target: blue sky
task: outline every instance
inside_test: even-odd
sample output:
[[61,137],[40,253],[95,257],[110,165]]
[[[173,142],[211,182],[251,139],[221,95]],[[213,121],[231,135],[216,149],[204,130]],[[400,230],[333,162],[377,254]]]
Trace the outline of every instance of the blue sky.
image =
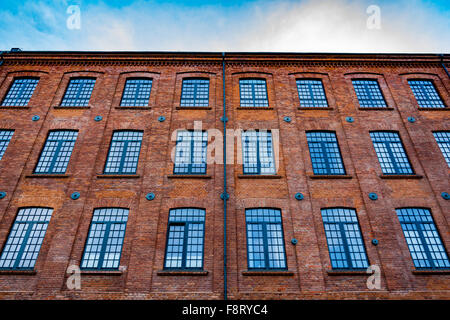
[[[1,0],[0,11],[0,50],[18,47],[24,50],[74,50],[213,51],[360,52],[450,52],[450,1],[404,0],[263,0],[242,1],[232,0],[217,1],[195,0],[136,1],[113,0]],[[80,9],[81,24],[79,29],[69,29],[66,22],[70,15],[66,11],[70,5],[78,5]],[[367,10],[370,5],[376,5],[380,11],[378,28],[368,28],[367,20],[374,22]]]

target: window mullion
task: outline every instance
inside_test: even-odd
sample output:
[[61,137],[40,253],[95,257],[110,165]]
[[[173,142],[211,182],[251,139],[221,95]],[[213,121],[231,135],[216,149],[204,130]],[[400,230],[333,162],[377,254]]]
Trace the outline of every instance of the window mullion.
[[251,84],[250,85],[252,90],[252,94],[253,106],[256,106],[256,102],[255,89],[255,84],[253,83]]
[[123,141],[124,145],[123,146],[123,150],[122,152],[121,159],[119,167],[119,173],[123,173],[124,172],[123,170],[126,157],[128,148],[128,145],[129,141]]
[[331,174],[330,163],[329,165],[329,160],[326,147],[325,144],[326,143],[322,141],[320,143],[322,150],[322,154],[324,158],[327,174]]
[[102,269],[103,267],[103,263],[104,257],[106,250],[107,242],[109,237],[110,227],[112,223],[110,222],[104,222],[100,224],[105,224],[106,226],[103,240],[99,257],[98,265],[97,267],[98,269]]
[[27,84],[27,82],[22,82],[20,86],[20,88],[17,93],[16,100],[16,101],[22,98],[23,97],[23,93],[25,90],[25,88]]
[[31,232],[35,223],[36,222],[26,222],[27,228],[25,235],[24,235],[22,243],[16,257],[13,267],[13,269],[17,269],[22,259],[22,256],[26,246],[27,246],[28,240]]
[[417,222],[415,222],[416,228],[420,238],[426,255],[430,264],[431,268],[435,268],[435,265],[429,249],[425,238],[423,234],[422,228],[421,228],[423,223]]
[[[62,145],[65,141],[57,141],[58,145],[57,146],[54,154],[52,158],[52,160],[49,166],[48,172],[51,173],[53,173],[53,169],[56,162],[58,158],[58,156],[60,152]],[[48,141],[51,142],[51,141],[52,140]]]
[[351,259],[349,249],[344,227],[345,223],[340,222],[336,224],[338,224],[341,235],[342,241],[343,241],[344,251],[345,253],[348,266],[349,269],[353,269],[353,265]]
[[188,173],[192,174],[193,172],[194,154],[194,141],[195,137],[194,132],[190,132],[189,146],[190,148],[189,160],[188,167]]
[[139,94],[140,88],[141,83],[137,82],[136,84],[136,88],[134,96],[134,105],[137,105],[138,98]]
[[196,106],[197,104],[197,99],[196,101],[197,93],[197,84],[194,80],[193,85],[193,105]]
[[257,174],[261,174],[261,167],[260,150],[260,143],[261,135],[259,131],[257,132],[256,133],[256,158],[257,164],[256,162],[257,168]]
[[78,87],[75,95],[75,99],[76,103],[75,101],[76,104],[78,100],[79,102],[79,98],[81,94],[83,85],[83,82],[80,81],[78,84]]
[[313,106],[315,106],[315,98],[313,93],[312,84],[307,84],[310,94],[311,101]]
[[268,238],[267,240],[267,228],[266,223],[262,223],[263,240],[264,248],[264,253],[265,269],[269,269],[270,268],[269,259]]
[[189,223],[187,222],[185,223],[184,224],[183,243],[182,257],[182,261],[181,268],[184,269],[186,268],[187,247],[188,238],[188,235]]
[[400,173],[399,167],[398,167],[396,159],[393,153],[392,152],[391,147],[391,143],[387,141],[386,141],[382,143],[384,143],[390,159],[395,171],[395,173]]
[[420,89],[422,92],[422,94],[426,97],[421,100],[430,101],[432,100],[429,96],[426,90],[425,85],[424,86],[421,82],[419,85]]

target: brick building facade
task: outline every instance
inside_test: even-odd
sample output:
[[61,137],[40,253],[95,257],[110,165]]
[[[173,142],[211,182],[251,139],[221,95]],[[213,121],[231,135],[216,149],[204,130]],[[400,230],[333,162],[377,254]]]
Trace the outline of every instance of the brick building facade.
[[[2,55],[0,70],[0,130],[12,132],[0,163],[0,244],[2,252],[0,270],[0,299],[223,299],[225,279],[228,299],[399,299],[450,298],[450,268],[446,267],[450,245],[449,166],[446,161],[444,143],[438,144],[435,132],[448,133],[450,129],[450,81],[445,69],[450,67],[450,57],[430,54],[320,54],[168,53],[7,52]],[[208,163],[202,174],[174,174],[172,151],[177,143],[173,133],[183,129],[194,130],[194,121],[201,121],[202,130],[216,130],[219,144],[226,114],[226,129],[268,129],[279,143],[275,158],[278,164],[273,174],[245,174],[238,147],[227,151],[226,190],[230,199],[223,200],[225,173],[223,163]],[[67,286],[69,266],[81,266],[93,225],[94,211],[99,208],[126,208],[127,218],[122,247],[118,249],[120,267],[81,268],[81,289],[70,290]],[[204,211],[204,230],[197,268],[186,268],[186,251],[182,259],[184,268],[167,268],[168,224],[170,211],[178,208],[198,208]],[[331,263],[331,234],[325,234],[325,209],[348,208],[357,216],[360,244],[361,268],[343,268]],[[113,134],[124,130],[142,133],[136,171],[105,172]],[[434,238],[421,232],[423,261],[432,259],[431,266],[420,267],[412,257],[399,217],[402,208],[431,213]],[[281,217],[281,243],[274,249],[279,230],[265,233],[261,240],[262,260],[249,268],[250,210],[254,208],[269,208]],[[411,172],[384,172],[374,147],[373,132],[393,132],[400,138]],[[67,130],[77,133],[64,170],[49,172],[36,170],[44,154],[49,133]],[[341,174],[314,171],[308,132],[332,132],[337,142],[337,158],[326,163],[346,168]],[[35,261],[24,242],[31,241],[34,230],[18,235],[19,217],[43,208],[51,208],[40,246],[35,244]],[[124,89],[130,79],[151,79],[150,95],[145,105],[123,106]],[[96,79],[86,107],[66,102],[72,79]],[[363,95],[356,96],[357,81],[361,81],[363,90],[370,89],[365,79],[378,85],[383,105],[365,106]],[[418,93],[413,91],[413,80],[431,85],[442,105],[422,105]],[[377,265],[381,273],[381,287],[368,289],[366,265]],[[204,79],[208,85],[192,84],[193,96],[204,100],[189,106],[191,96],[183,94],[185,79]],[[321,98],[325,105],[302,103],[298,93],[303,89],[305,94]],[[357,253],[352,251],[349,237],[342,253],[350,264]],[[31,96],[29,101],[14,101],[26,85]],[[267,256],[269,250],[281,250],[277,267],[271,268],[273,255]],[[249,82],[246,97],[244,79],[258,79],[265,87]],[[38,79],[35,83],[13,84],[19,79]],[[224,200],[226,204],[226,242],[224,238]],[[84,93],[74,89],[76,101]],[[226,249],[226,278],[224,271],[224,245]],[[187,225],[174,223],[172,231]],[[432,250],[430,241],[442,241]],[[8,252],[17,254],[6,263]],[[316,86],[298,80],[315,80]],[[99,252],[105,261],[113,256]],[[32,263],[24,268],[20,258]],[[234,134],[227,136],[227,144],[234,140]],[[249,106],[241,101],[250,96]],[[184,242],[190,237],[184,228]],[[317,88],[324,96],[313,93]]]

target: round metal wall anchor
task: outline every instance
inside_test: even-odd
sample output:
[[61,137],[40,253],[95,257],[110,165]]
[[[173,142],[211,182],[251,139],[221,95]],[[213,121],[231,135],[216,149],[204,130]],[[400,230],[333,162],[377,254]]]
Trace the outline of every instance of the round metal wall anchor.
[[442,192],[441,194],[442,198],[446,199],[444,200],[449,200],[450,198],[450,194],[446,192]]
[[93,119],[97,122],[98,122],[102,120],[103,119],[102,116],[97,116]]
[[369,198],[372,200],[377,200],[378,199],[378,195],[375,193],[369,193]]
[[222,117],[219,119],[223,122],[228,122],[228,117]]
[[378,245],[379,241],[376,239],[372,239],[372,241],[371,241],[373,245],[376,245],[374,246]]
[[79,192],[75,192],[71,194],[71,199],[75,200],[79,199],[80,195],[80,194]]
[[150,201],[155,199],[155,194],[151,192],[152,193],[149,193],[145,196],[147,200],[148,200]]
[[37,121],[41,118],[37,115],[34,115],[32,118],[32,121]]
[[291,118],[287,116],[285,118],[284,116],[284,121],[288,123],[289,123],[291,122]]
[[7,194],[5,194],[7,193],[3,191],[1,192],[0,193],[0,199],[1,199],[5,198]]
[[354,118],[352,117],[346,117],[346,121],[349,123],[353,123],[354,122]]
[[416,119],[413,117],[409,117],[407,118],[408,122],[412,123],[416,122]]
[[222,193],[220,196],[221,199],[224,200],[228,200],[230,196],[229,195],[228,193]]
[[294,246],[295,245],[298,243],[298,240],[294,238],[291,240],[291,242]]
[[158,119],[159,122],[164,122],[165,121],[165,117],[163,116],[159,116]]
[[304,197],[302,193],[296,193],[295,195],[295,199],[299,200],[299,201],[304,199]]

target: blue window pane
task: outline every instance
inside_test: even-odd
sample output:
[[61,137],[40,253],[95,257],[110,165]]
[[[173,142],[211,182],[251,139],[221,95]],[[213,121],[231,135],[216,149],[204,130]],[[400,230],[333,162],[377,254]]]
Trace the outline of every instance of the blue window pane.
[[86,107],[88,106],[92,91],[94,87],[96,80],[88,78],[75,78],[71,79],[67,88],[63,99],[60,106]]
[[313,171],[315,175],[345,175],[345,170],[335,132],[307,132],[306,134],[312,163]]
[[322,216],[331,263],[333,269],[367,269],[369,265],[364,244],[359,227],[356,211],[352,209],[338,208],[321,209]]
[[118,269],[120,262],[121,253],[128,219],[129,210],[120,208],[102,208],[100,209],[95,209],[92,219],[89,234],[85,246],[83,257],[81,264],[81,268],[86,269]]
[[121,106],[148,106],[150,96],[152,87],[152,79],[127,79],[124,90],[121,102]]
[[18,78],[14,80],[14,81],[3,101],[1,106],[27,106],[30,100],[39,81],[39,79],[33,78]]
[[270,131],[255,131],[249,130],[242,133],[242,142],[243,164],[243,174],[274,174],[276,173],[272,140],[272,135]]
[[386,103],[377,81],[375,80],[354,80],[352,81],[354,88],[355,92],[357,96],[361,108],[369,107],[367,108],[374,107],[387,107]]
[[439,132],[433,132],[433,134],[440,149],[448,165],[449,168],[450,166],[450,131],[443,131]]
[[390,174],[413,174],[413,171],[407,155],[404,149],[398,133],[394,132],[376,131],[378,132],[369,132],[382,170],[383,174],[389,175]]
[[247,244],[248,256],[248,269],[287,269],[282,225],[281,212],[279,209],[264,208],[256,208],[254,209],[246,209]]
[[322,82],[321,80],[297,79],[296,84],[297,82],[297,88],[299,96],[300,102],[301,107],[328,107],[327,101]]
[[182,89],[180,107],[186,107],[209,106],[209,79],[184,79],[182,85]]
[[29,270],[34,268],[52,213],[54,209],[46,208],[24,208],[20,209],[11,230],[1,256],[0,257],[0,269],[10,269]]
[[78,132],[76,131],[64,130],[50,131],[47,139],[34,172],[35,173],[61,174],[65,173],[77,138]]
[[433,220],[431,213],[428,209],[418,208],[404,208],[396,210],[409,250],[415,266],[418,269],[450,269],[450,264],[447,253],[444,247]]
[[169,213],[169,219],[164,269],[203,269],[204,235],[205,210],[194,208],[179,208],[177,209],[171,209]]
[[143,133],[142,131],[117,131],[113,133],[107,160],[104,171],[105,174],[136,174],[138,163]]
[[177,136],[176,150],[175,155],[174,174],[206,174],[207,168],[207,155],[208,133],[205,131],[178,131]]
[[240,87],[240,107],[269,107],[267,92],[266,81],[263,79],[242,79],[239,81]]
[[429,80],[409,80],[408,82],[412,91],[418,103],[421,108],[444,108],[446,107],[440,97],[434,86],[433,82]]
[[14,133],[14,130],[0,130],[0,160],[1,160],[5,152]]

